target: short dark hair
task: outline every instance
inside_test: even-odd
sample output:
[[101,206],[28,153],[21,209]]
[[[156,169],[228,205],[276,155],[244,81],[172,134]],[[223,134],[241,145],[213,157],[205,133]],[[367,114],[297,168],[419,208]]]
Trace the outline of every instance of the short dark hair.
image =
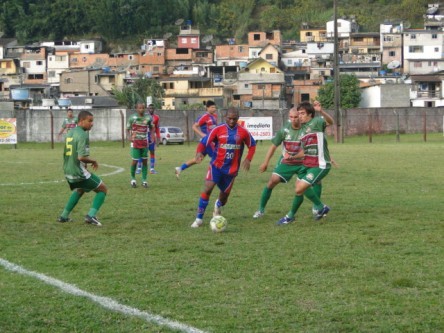
[[210,100],[208,100],[205,105],[206,105],[207,108],[212,106],[215,105],[216,105],[214,101]]
[[315,115],[315,110],[312,104],[306,101],[305,102],[301,102],[297,107],[297,109],[298,111],[302,109],[304,109],[307,113],[307,114],[311,115],[312,119]]
[[92,116],[94,115],[90,112],[86,110],[82,110],[78,115],[78,121],[80,121],[88,117],[88,116]]

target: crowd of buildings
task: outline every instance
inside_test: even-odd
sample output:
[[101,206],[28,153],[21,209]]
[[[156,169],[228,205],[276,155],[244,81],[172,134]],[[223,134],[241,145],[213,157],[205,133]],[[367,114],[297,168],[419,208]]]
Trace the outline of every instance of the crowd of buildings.
[[[0,39],[0,99],[14,101],[18,107],[49,108],[69,105],[91,107],[113,107],[118,105],[112,97],[112,90],[122,88],[143,76],[156,79],[166,92],[162,103],[164,109],[179,109],[212,100],[222,107],[231,105],[244,109],[283,109],[302,101],[315,99],[320,86],[332,80],[335,54],[334,39],[334,20],[327,22],[325,27],[313,27],[308,23],[302,23],[299,41],[284,41],[279,30],[267,32],[248,32],[248,43],[240,44],[233,39],[227,39],[225,43],[216,45],[211,35],[204,35],[188,21],[178,20],[177,25],[179,31],[177,37],[167,34],[160,38],[146,39],[138,52],[109,54],[102,52],[102,40],[47,42],[19,47],[15,39]],[[430,4],[424,15],[424,29],[411,29],[409,23],[404,21],[386,21],[380,24],[380,31],[373,33],[360,33],[358,24],[353,17],[337,19],[337,53],[340,73],[356,74],[361,83],[362,93],[361,107],[438,107],[444,105],[443,83],[444,73],[444,5]]]

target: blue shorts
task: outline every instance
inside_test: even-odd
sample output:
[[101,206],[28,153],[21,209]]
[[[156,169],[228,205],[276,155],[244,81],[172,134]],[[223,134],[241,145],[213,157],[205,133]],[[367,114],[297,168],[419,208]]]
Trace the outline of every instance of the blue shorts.
[[235,176],[228,175],[221,172],[221,170],[210,164],[207,173],[206,177],[206,181],[211,181],[215,183],[221,191],[227,194],[229,194],[231,190],[234,183],[235,177]]
[[154,143],[149,143],[149,145],[148,150],[151,151],[155,151],[156,145],[156,143],[152,142]]
[[207,155],[212,159],[215,153],[215,145],[213,142],[208,145],[207,144],[207,142],[208,136],[204,136],[200,141],[201,144],[205,145],[207,145],[205,149],[206,150],[202,153],[205,157]]

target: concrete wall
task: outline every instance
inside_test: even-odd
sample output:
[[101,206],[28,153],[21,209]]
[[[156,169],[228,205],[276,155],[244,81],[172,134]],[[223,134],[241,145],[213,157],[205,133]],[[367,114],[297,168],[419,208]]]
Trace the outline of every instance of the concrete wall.
[[[345,136],[354,135],[366,135],[370,130],[374,133],[395,133],[398,127],[400,133],[422,133],[425,125],[428,132],[443,132],[444,108],[362,108],[358,109],[343,110],[342,125]],[[51,137],[57,142],[57,134],[60,130],[62,122],[66,116],[66,112],[61,110],[14,110],[0,105],[0,118],[17,118],[18,142],[51,142]],[[126,136],[126,119],[128,115],[133,113],[133,110],[117,109],[91,109],[95,119],[93,128],[90,133],[91,141],[122,141],[122,125],[124,136]],[[160,126],[177,126],[182,128],[186,137],[193,141],[198,141],[191,128],[198,116],[204,113],[204,111],[159,110],[155,112],[160,116]],[[247,117],[255,116],[260,117],[273,117],[273,132],[278,131],[287,120],[289,110],[264,110],[251,109],[247,110],[240,110],[240,116]],[[224,122],[224,111],[219,109],[219,122]],[[329,127],[327,133],[332,134],[334,129]],[[327,110],[331,114],[335,113],[331,110]],[[73,114],[78,115],[76,109]]]

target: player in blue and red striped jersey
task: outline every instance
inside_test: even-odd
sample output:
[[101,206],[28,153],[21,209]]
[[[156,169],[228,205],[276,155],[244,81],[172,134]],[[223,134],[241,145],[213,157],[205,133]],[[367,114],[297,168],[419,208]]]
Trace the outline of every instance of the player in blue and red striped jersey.
[[[217,107],[214,101],[208,100],[206,103],[206,113],[200,116],[192,126],[194,132],[202,138],[209,134],[211,130],[217,126]],[[179,178],[181,172],[186,169],[196,164],[196,159],[192,158],[180,166],[175,168],[175,173],[177,178]],[[209,145],[203,155],[209,155],[211,159],[214,149],[214,144]]]
[[[221,215],[221,207],[226,204],[240,167],[247,172],[250,168],[250,164],[256,149],[256,143],[250,132],[243,127],[237,124],[239,117],[239,111],[234,108],[227,109],[226,122],[214,128],[207,137],[207,141],[205,145],[201,143],[198,146],[196,156],[196,162],[199,163],[204,159],[204,149],[213,143],[215,144],[215,151],[209,166],[206,177],[204,190],[201,194],[198,205],[196,218],[191,227],[196,228],[200,227],[203,223],[203,216],[208,205],[210,196],[216,184],[220,190],[219,196],[215,203],[214,208],[213,216]],[[241,161],[245,145],[249,148],[245,159]]]

